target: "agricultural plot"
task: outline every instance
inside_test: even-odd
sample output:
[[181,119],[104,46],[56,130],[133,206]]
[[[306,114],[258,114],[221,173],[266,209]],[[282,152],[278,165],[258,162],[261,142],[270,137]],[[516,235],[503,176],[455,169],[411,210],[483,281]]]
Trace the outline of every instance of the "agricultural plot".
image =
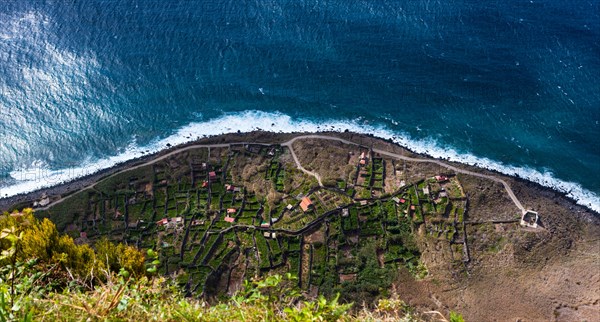
[[280,192],[284,192],[285,176],[285,171],[281,163],[277,161],[272,160],[266,172],[265,178],[273,182],[274,187],[276,191]]
[[[456,253],[462,250],[462,225],[467,215],[466,200],[459,182],[454,176],[443,182],[430,178],[406,185],[392,194],[383,194],[386,173],[386,161],[373,155],[364,165],[357,165],[356,178],[338,179],[332,187],[318,187],[316,180],[285,164],[284,147],[257,145],[238,145],[233,149],[193,149],[147,166],[124,172],[100,182],[91,190],[75,193],[64,202],[39,213],[60,223],[59,228],[75,236],[85,233],[91,241],[104,236],[143,248],[153,248],[159,252],[161,264],[158,270],[164,274],[186,271],[184,280],[179,281],[192,295],[215,291],[215,277],[230,273],[239,263],[244,263],[244,273],[232,274],[244,278],[273,271],[288,271],[299,277],[299,285],[306,290],[318,290],[323,293],[344,289],[349,294],[377,293],[377,289],[368,289],[384,280],[380,276],[392,276],[400,265],[410,269],[419,265],[420,254],[413,234],[423,228],[428,238],[448,242]],[[261,160],[254,163],[260,180],[267,185],[268,197],[249,188],[256,183],[239,180],[244,173],[235,167],[239,164],[249,165],[254,158]]]

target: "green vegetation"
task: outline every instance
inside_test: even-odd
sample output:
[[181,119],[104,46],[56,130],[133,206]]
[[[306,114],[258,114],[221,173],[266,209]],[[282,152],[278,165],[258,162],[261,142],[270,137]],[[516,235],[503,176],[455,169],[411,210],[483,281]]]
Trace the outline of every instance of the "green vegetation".
[[[122,269],[135,276],[140,276],[146,273],[144,267],[145,256],[137,248],[120,244],[114,244],[105,239],[101,239],[95,244],[96,251],[86,244],[77,244],[73,238],[67,235],[60,235],[54,224],[48,219],[39,220],[34,217],[31,209],[25,209],[21,212],[5,213],[0,217],[0,228],[2,232],[0,244],[3,250],[11,250],[0,259],[0,264],[11,266],[18,262],[24,263],[30,260],[35,260],[36,266],[46,268],[55,266],[68,271],[74,278],[87,278],[101,272],[118,272]],[[89,282],[93,283],[104,275],[99,274]]]
[[[456,240],[462,240],[462,223],[466,216],[466,200],[456,193],[443,194],[443,188],[461,193],[460,183],[453,176],[448,183],[439,184],[434,180],[421,180],[393,193],[384,191],[386,160],[376,157],[363,166],[347,165],[358,170],[356,179],[331,179],[330,186],[318,187],[315,178],[296,170],[283,156],[284,147],[253,145],[211,149],[209,156],[206,149],[191,150],[143,167],[108,178],[90,189],[75,193],[36,216],[59,222],[58,230],[70,236],[73,250],[59,263],[67,263],[82,276],[92,272],[100,277],[105,270],[115,274],[123,270],[138,279],[148,273],[144,268],[148,265],[159,275],[175,275],[183,293],[197,297],[216,298],[238,291],[237,287],[255,276],[261,277],[289,272],[299,276],[296,283],[302,292],[314,291],[332,300],[340,292],[340,302],[357,302],[371,305],[386,297],[400,270],[407,270],[417,279],[427,278],[428,270],[422,260],[415,231],[425,231],[424,238],[436,239],[457,248]],[[129,263],[123,255],[138,249],[156,249],[151,259]],[[310,201],[309,207],[303,210],[301,203],[306,196]],[[34,258],[54,258],[41,252]],[[57,244],[56,250],[72,247]],[[86,244],[95,245],[96,253]]]
[[465,321],[461,314],[457,313],[458,312],[451,311],[450,314],[450,322],[465,322]]
[[[22,212],[4,213],[0,219],[2,230],[0,237],[1,252],[0,285],[0,321],[115,321],[273,321],[277,320],[294,321],[391,321],[403,318],[410,321],[418,321],[412,309],[395,297],[380,300],[375,308],[354,313],[348,312],[352,304],[339,304],[337,295],[329,297],[306,298],[297,285],[297,280],[292,274],[268,276],[262,279],[245,281],[241,289],[228,299],[210,303],[200,299],[185,297],[175,282],[180,278],[168,279],[152,274],[160,263],[156,258],[157,254],[151,250],[147,252],[151,262],[144,265],[144,257],[139,251],[121,244],[116,245],[104,240],[96,244],[96,251],[87,246],[79,246],[69,243],[70,237],[58,234],[53,224],[49,220],[37,221],[29,208]],[[91,258],[106,258],[106,265],[101,273],[90,267],[78,267],[82,264],[76,260],[82,252]],[[376,265],[371,262],[365,269],[377,275]],[[87,258],[86,263],[103,265],[98,261]],[[456,319],[461,317],[451,312],[451,321],[463,321]],[[369,256],[369,248],[360,257]],[[70,273],[77,268],[77,275]]]

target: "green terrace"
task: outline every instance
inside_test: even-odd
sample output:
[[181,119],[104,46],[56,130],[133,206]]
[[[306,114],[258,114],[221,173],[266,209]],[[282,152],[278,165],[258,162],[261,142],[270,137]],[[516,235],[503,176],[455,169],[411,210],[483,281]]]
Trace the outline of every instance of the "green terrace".
[[[385,177],[385,159],[369,155],[369,162],[359,165],[354,183],[338,179],[333,187],[319,187],[313,178],[299,171],[290,163],[287,148],[278,146],[244,145],[221,150],[202,148],[188,150],[152,164],[120,173],[97,183],[93,188],[76,193],[45,211],[39,211],[37,215],[51,218],[59,228],[83,242],[104,236],[142,248],[151,248],[158,251],[161,263],[159,271],[164,274],[180,274],[178,280],[190,294],[209,294],[229,291],[243,279],[271,272],[290,272],[298,276],[298,284],[304,289],[330,293],[342,290],[349,297],[358,294],[376,294],[401,266],[413,272],[420,266],[417,231],[422,227],[426,237],[447,243],[461,260],[464,239],[462,226],[466,216],[467,202],[457,177],[429,178],[410,184],[391,194],[382,194]],[[250,175],[255,181],[240,181],[240,176]]]

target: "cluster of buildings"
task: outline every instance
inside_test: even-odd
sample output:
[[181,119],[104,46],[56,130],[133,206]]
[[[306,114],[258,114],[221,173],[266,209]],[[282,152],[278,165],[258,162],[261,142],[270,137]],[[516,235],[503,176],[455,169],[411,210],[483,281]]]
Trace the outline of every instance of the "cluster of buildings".
[[184,221],[183,217],[176,217],[172,218],[164,218],[156,222],[156,225],[160,227],[165,227],[168,229],[176,228],[180,228],[184,226]]

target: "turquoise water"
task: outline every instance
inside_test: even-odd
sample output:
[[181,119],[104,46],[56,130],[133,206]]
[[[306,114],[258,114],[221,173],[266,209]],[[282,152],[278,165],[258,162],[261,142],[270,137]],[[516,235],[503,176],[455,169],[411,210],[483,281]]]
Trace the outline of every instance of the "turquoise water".
[[581,203],[599,210],[600,180],[600,2],[592,1],[349,1],[87,1],[8,1],[0,7],[0,195],[11,195],[76,177],[140,155],[203,135],[259,128],[277,131],[348,129],[392,138],[414,150],[515,174],[568,193]]

